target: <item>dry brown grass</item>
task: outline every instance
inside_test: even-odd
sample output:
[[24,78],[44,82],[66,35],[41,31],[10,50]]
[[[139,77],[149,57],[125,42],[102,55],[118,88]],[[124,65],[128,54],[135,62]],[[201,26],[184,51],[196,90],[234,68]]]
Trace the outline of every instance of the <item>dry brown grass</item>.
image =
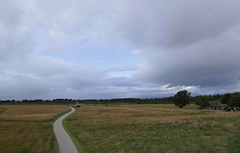
[[196,105],[191,105],[183,109],[176,108],[174,105],[154,105],[110,105],[107,107],[100,105],[91,106],[85,105],[77,110],[74,114],[69,117],[66,123],[71,131],[80,139],[82,144],[86,146],[88,152],[100,152],[98,153],[106,152],[229,152],[229,145],[236,142],[235,137],[238,135],[240,119],[240,112],[228,112],[209,110],[199,110]]
[[52,127],[52,120],[56,118],[59,115],[71,109],[63,105],[0,105],[1,110],[5,110],[0,115],[0,153],[29,153],[34,152],[39,153],[47,153],[57,151],[56,140],[54,139],[54,135]]
[[69,108],[64,105],[0,105],[0,108],[5,108],[6,110],[6,111],[0,114],[0,120],[5,120],[24,121],[46,121],[53,120],[56,116],[69,110]]
[[80,119],[87,124],[102,124],[102,120],[104,119],[104,123],[109,124],[128,124],[135,123],[139,124],[140,123],[144,124],[149,123],[167,123],[184,122],[185,120],[189,120],[199,118],[225,117],[229,118],[236,117],[240,117],[240,112],[229,112],[209,110],[187,109],[193,107],[198,107],[195,105],[191,105],[183,109],[176,108],[176,107],[170,104],[165,105],[116,105],[105,107],[104,105],[90,106],[86,105],[80,109],[82,110],[78,112],[73,116]]
[[26,153],[31,152],[40,153],[46,153],[51,152],[51,143],[53,138],[51,134],[50,128],[51,128],[49,124],[44,124],[20,123],[4,122],[0,122],[0,152],[3,153]]

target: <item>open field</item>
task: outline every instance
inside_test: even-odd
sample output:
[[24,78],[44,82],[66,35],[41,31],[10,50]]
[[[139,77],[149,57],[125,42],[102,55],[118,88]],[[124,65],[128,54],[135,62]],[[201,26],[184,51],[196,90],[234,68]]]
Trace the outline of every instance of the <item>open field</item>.
[[66,126],[86,152],[112,153],[119,152],[149,152],[153,153],[166,152],[172,153],[177,152],[235,152],[240,152],[240,112],[228,112],[204,110],[198,110],[196,105],[191,105],[183,109],[178,109],[173,105],[167,104],[169,105],[110,105],[106,107],[103,105],[90,106],[84,105],[80,108],[64,122]]
[[30,152],[34,151],[39,152],[49,152],[51,149],[52,137],[51,132],[50,130],[51,126],[47,124],[37,124],[27,123],[29,124],[23,123],[4,122],[0,122],[0,151],[1,153],[5,153],[14,152],[14,153],[21,152]]
[[60,115],[70,110],[69,108],[63,105],[0,105],[0,153],[29,153],[33,152],[40,153],[56,152],[58,150],[58,146],[55,138],[52,125],[55,119]]
[[[52,120],[58,115],[70,109],[64,105],[0,105],[0,109],[3,108],[5,109],[5,112],[0,115],[0,120],[6,120],[25,121],[48,121]],[[0,111],[1,113],[1,109]]]

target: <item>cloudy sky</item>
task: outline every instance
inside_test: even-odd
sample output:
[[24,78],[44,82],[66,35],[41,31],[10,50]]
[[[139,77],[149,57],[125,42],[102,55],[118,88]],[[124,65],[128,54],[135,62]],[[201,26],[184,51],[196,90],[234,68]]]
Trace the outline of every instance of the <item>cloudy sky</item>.
[[123,0],[119,1],[105,0],[0,0],[0,99],[39,99],[67,98],[80,99],[101,98],[148,97],[161,97],[174,95],[177,91],[186,89],[194,95],[203,94],[213,94],[240,91],[240,0],[234,0]]

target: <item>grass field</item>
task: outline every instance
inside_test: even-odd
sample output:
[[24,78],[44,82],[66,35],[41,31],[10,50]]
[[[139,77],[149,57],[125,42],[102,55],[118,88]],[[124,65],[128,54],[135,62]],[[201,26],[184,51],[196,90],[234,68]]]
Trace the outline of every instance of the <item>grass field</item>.
[[34,152],[37,153],[43,153],[56,152],[58,149],[57,143],[53,132],[52,125],[55,119],[60,115],[70,110],[69,108],[63,105],[0,105],[0,153],[30,153]]
[[58,114],[60,114],[67,111],[68,109],[66,106],[62,105],[0,105],[0,108],[7,110],[8,111],[6,111],[0,115],[0,120],[6,120],[25,121],[49,121],[53,120]]
[[104,105],[92,106],[83,105],[83,107],[77,109],[76,113],[72,114],[64,123],[83,149],[87,152],[96,153],[136,152],[141,153],[153,153],[166,152],[170,153],[181,152],[222,152],[240,152],[240,112],[224,112],[220,111],[198,110],[196,105],[191,105],[183,109],[179,109],[172,105],[109,105],[109,107],[105,107]]

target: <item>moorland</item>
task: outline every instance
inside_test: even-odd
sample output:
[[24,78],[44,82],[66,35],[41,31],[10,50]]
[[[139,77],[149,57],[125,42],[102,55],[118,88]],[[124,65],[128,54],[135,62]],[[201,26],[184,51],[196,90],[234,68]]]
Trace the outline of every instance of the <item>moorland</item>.
[[[143,153],[154,153],[165,152],[169,153],[186,152],[219,152],[223,153],[232,152],[240,152],[240,111],[231,112],[227,112],[219,110],[201,110],[196,104],[191,104],[183,108],[179,108],[172,104],[120,104],[79,104],[82,106],[77,108],[75,112],[65,119],[63,123],[65,128],[70,134],[79,151],[94,153],[136,152]],[[58,152],[58,145],[54,134],[52,125],[57,118],[70,110],[66,105],[0,105],[0,152],[16,153],[25,152]]]
[[0,105],[0,153],[29,153],[34,152],[39,153],[58,152],[58,145],[54,134],[52,125],[55,120],[64,113],[69,111],[70,109],[64,105]]
[[240,112],[230,112],[210,110],[200,110],[197,105],[192,104],[184,108],[180,109],[171,104],[147,104],[129,105],[84,105],[73,114],[65,120],[64,124],[78,145],[77,146],[86,152],[95,153],[109,153],[124,152],[153,153],[166,152],[170,153],[185,152],[219,152],[223,153],[228,152],[240,152]]

